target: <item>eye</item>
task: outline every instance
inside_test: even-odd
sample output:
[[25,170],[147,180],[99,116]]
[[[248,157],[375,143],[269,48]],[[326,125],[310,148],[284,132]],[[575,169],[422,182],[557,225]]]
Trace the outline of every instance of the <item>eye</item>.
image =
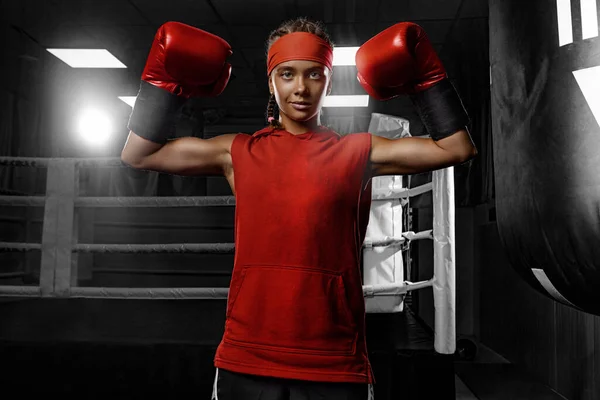
[[282,77],[286,79],[288,79],[292,77],[292,73],[289,71],[282,71],[280,75]]
[[310,78],[320,79],[322,75],[319,71],[315,71],[311,72],[310,76],[312,77]]

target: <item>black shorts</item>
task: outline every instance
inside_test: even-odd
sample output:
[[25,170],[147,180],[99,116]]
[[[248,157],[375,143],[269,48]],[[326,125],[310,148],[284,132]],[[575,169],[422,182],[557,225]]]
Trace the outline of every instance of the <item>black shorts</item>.
[[373,400],[372,386],[368,384],[352,383],[318,382],[296,380],[241,374],[221,369],[217,369],[214,382],[212,400],[343,400]]

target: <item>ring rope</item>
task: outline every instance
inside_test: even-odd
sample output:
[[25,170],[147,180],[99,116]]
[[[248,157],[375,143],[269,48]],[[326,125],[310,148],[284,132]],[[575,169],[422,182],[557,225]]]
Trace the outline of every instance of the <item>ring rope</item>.
[[27,297],[41,297],[42,293],[40,286],[22,286],[4,285],[0,285],[0,293],[4,296]]
[[[89,298],[132,299],[215,299],[226,300],[230,289],[226,287],[211,288],[205,287],[175,288],[132,288],[110,287],[72,287],[66,292],[58,295],[54,294],[50,297]],[[363,286],[363,296],[368,297],[394,296],[432,286],[432,280],[414,283],[406,281],[389,284]],[[0,286],[0,293],[5,296],[42,297],[41,288],[34,286],[5,286]]]
[[46,199],[44,196],[0,196],[0,206],[44,206]]
[[119,157],[97,158],[50,158],[28,157],[0,157],[0,165],[5,166],[17,166],[40,167],[47,167],[50,163],[54,161],[68,163],[72,162],[76,165],[82,167],[100,166],[101,167],[128,167]]
[[41,250],[41,244],[35,243],[24,243],[4,242],[0,242],[0,252],[25,252],[33,250]]
[[[145,253],[185,253],[208,254],[234,254],[235,248],[235,243],[203,243],[199,244],[189,243],[181,243],[177,244],[77,244],[73,246],[72,251],[80,253],[130,253],[134,254]],[[432,238],[432,231],[430,230],[418,233],[410,232],[403,233],[401,237],[366,238],[363,244],[363,248],[380,247],[385,247],[403,243],[408,240],[414,240]],[[37,243],[0,242],[0,252],[23,252],[41,249],[41,244]]]
[[69,297],[74,298],[82,297],[87,298],[91,297],[116,299],[120,298],[135,299],[151,299],[155,298],[164,299],[192,299],[196,298],[209,299],[226,299],[230,288],[134,288],[95,287],[71,287]]
[[[182,207],[205,206],[235,206],[235,196],[197,196],[195,197],[82,197],[75,200],[75,207]],[[44,206],[46,199],[44,196],[0,196],[0,206]]]
[[197,196],[195,197],[82,197],[75,200],[75,206],[82,207],[181,207],[204,206],[235,206],[235,196]]
[[80,253],[131,253],[135,254],[144,253],[186,253],[209,254],[233,254],[236,246],[232,243],[226,243],[190,244],[186,243],[184,244],[80,244],[73,246],[73,251]]
[[91,270],[93,274],[125,274],[146,275],[151,275],[186,276],[196,276],[200,277],[215,276],[231,276],[231,271],[208,270],[204,268],[192,270],[183,270],[163,269],[159,270],[155,269],[127,268],[97,268],[95,267]]

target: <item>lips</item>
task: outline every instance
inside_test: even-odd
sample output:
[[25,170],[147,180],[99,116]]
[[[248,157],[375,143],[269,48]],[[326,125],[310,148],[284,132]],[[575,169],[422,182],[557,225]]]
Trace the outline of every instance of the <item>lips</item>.
[[291,104],[294,109],[299,110],[305,110],[309,108],[310,108],[311,104],[306,102],[292,102]]

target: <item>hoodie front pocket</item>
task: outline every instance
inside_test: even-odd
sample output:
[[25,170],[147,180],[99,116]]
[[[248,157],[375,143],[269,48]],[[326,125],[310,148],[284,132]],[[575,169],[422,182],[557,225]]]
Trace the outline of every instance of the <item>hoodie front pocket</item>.
[[345,285],[341,274],[314,269],[288,266],[253,265],[244,267],[242,283],[239,287],[227,321],[225,340],[233,344],[297,353],[348,355],[354,353],[357,336],[356,326],[347,302]]

